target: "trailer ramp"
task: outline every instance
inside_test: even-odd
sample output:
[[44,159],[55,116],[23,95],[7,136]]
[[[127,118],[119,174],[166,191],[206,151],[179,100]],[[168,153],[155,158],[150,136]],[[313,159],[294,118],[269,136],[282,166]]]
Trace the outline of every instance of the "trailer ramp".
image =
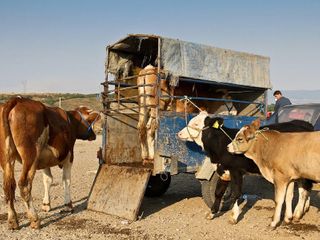
[[88,209],[109,214],[118,216],[130,220],[135,221],[137,218],[141,204],[149,178],[151,173],[151,169],[123,166],[119,166],[103,164],[100,167],[95,180],[88,202]]

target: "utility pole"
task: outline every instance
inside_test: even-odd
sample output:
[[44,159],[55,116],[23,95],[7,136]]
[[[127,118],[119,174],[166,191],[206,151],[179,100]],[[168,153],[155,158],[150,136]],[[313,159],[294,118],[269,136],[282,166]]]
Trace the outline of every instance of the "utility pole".
[[23,94],[26,94],[27,86],[27,80],[23,80],[22,82],[23,88]]

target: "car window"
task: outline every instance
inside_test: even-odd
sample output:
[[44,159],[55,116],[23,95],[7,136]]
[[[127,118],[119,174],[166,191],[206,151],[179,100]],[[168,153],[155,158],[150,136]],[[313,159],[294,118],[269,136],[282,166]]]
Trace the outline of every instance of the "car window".
[[306,108],[285,108],[287,109],[283,109],[279,112],[278,121],[279,122],[287,122],[293,120],[302,120],[315,124],[315,123],[317,116],[314,116],[315,112],[315,110],[314,109]]

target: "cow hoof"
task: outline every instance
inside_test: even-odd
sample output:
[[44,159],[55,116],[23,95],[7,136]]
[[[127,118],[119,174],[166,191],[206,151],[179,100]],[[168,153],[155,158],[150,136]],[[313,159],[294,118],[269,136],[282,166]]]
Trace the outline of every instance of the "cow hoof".
[[270,229],[273,230],[274,230],[278,227],[279,223],[272,222],[270,225]]
[[290,224],[291,223],[293,218],[291,217],[286,217],[285,216],[284,221],[286,224]]
[[292,221],[295,223],[301,222],[300,221],[302,217],[303,216],[294,216]]
[[47,212],[48,212],[52,209],[51,208],[50,204],[43,204],[42,207],[42,211]]
[[73,207],[71,201],[69,204],[65,204],[63,208],[60,212],[61,213],[73,213]]
[[208,220],[212,220],[214,217],[216,215],[210,212],[206,214],[206,219]]
[[18,221],[16,220],[9,220],[8,223],[8,229],[11,230],[17,230],[19,227]]
[[229,218],[229,223],[233,225],[236,225],[238,221],[236,219],[232,218],[230,220]]
[[30,223],[30,227],[33,229],[39,229],[40,227],[40,220],[38,219],[35,221],[31,221]]

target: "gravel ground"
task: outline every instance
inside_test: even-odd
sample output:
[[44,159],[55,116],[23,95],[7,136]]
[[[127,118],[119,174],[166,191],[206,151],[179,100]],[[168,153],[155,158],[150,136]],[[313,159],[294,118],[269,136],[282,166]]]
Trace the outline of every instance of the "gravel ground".
[[[169,190],[162,197],[151,199],[145,198],[142,204],[139,221],[132,222],[113,216],[86,210],[87,198],[98,167],[98,162],[96,158],[96,152],[101,143],[101,137],[94,142],[77,141],[75,148],[75,160],[72,171],[72,197],[75,209],[73,214],[64,214],[60,213],[63,202],[63,189],[61,183],[62,174],[58,167],[53,168],[54,181],[52,189],[52,204],[53,210],[48,213],[40,212],[43,194],[42,177],[40,170],[36,175],[33,186],[33,196],[35,205],[42,220],[40,230],[33,230],[29,228],[24,212],[24,207],[18,192],[17,194],[16,209],[19,216],[21,229],[16,231],[7,230],[7,213],[2,190],[0,193],[1,206],[0,211],[0,239],[64,239],[149,239],[267,239],[320,239],[319,216],[318,210],[320,203],[318,194],[320,187],[315,185],[312,195],[311,207],[309,211],[299,223],[287,225],[283,224],[275,230],[271,230],[268,226],[270,224],[274,209],[273,196],[273,186],[260,177],[256,176],[249,176],[245,178],[244,191],[249,197],[243,205],[243,210],[238,225],[231,225],[228,221],[231,212],[222,213],[220,217],[213,220],[206,220],[205,216],[208,210],[201,198],[200,183],[190,174],[180,174],[173,177]],[[16,171],[18,177],[20,163]]]

